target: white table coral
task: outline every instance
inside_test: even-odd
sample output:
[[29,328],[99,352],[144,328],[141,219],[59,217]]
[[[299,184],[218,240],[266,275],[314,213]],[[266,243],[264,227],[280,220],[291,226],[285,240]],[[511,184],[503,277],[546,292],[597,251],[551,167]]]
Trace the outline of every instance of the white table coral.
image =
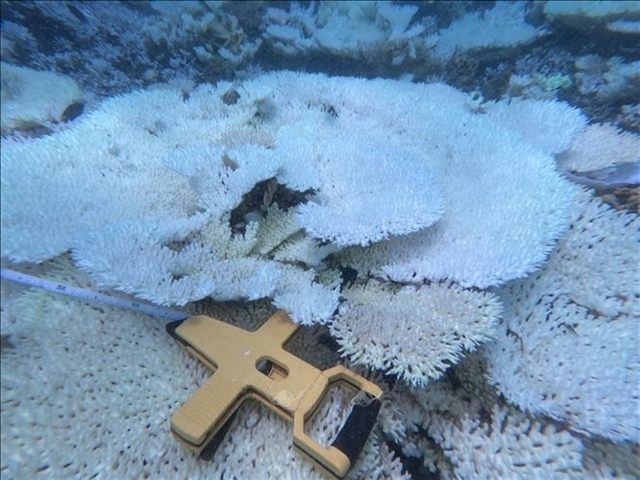
[[[222,299],[266,296],[295,299],[283,283],[288,277],[273,255],[260,246],[257,235],[266,217],[259,209],[246,216],[244,234],[233,233],[229,216],[255,184],[273,177],[291,190],[301,191],[295,219],[307,236],[330,243],[334,251],[347,245],[377,243],[342,260],[365,270],[371,268],[400,281],[451,279],[466,287],[486,287],[528,274],[542,263],[566,224],[573,187],[558,175],[552,158],[508,126],[473,110],[469,96],[442,84],[422,85],[386,80],[370,80],[276,71],[233,86],[228,83],[200,86],[185,100],[178,91],[160,89],[136,92],[109,100],[83,120],[60,134],[21,143],[3,143],[2,196],[3,256],[18,261],[41,261],[71,249],[79,262],[105,285],[141,295],[155,302],[183,304],[209,295]],[[581,126],[581,116],[566,107],[544,110],[573,125],[571,132]],[[327,286],[317,310],[327,312],[337,301],[337,291]],[[540,122],[532,115],[530,130],[548,128],[554,118]],[[294,304],[288,306],[293,317],[303,322],[317,321],[296,313]],[[225,94],[234,88],[236,103],[225,103]],[[285,221],[281,243],[291,237],[291,229]],[[299,312],[314,310],[301,303]],[[323,267],[310,255],[314,267]]]
[[544,268],[527,279],[511,283],[499,291],[505,305],[504,318],[499,327],[497,339],[483,347],[489,362],[489,376],[509,401],[534,414],[543,413],[566,423],[574,430],[602,436],[617,442],[628,440],[637,441],[640,435],[640,421],[637,414],[640,379],[639,331],[637,319],[640,314],[640,289],[638,249],[640,226],[637,216],[617,212],[583,192],[576,207],[571,227]]
[[344,292],[348,302],[329,326],[331,332],[340,345],[342,354],[355,364],[359,364],[397,376],[413,386],[421,387],[438,378],[452,365],[458,362],[465,353],[492,337],[494,327],[501,311],[501,307],[496,297],[491,294],[463,289],[454,284],[432,284],[416,290],[411,286],[399,291],[374,283],[363,286],[354,286]]
[[13,65],[2,61],[0,67],[2,82],[1,94],[2,102],[2,107],[0,115],[0,130],[4,133],[20,130],[34,128],[54,122],[60,122],[66,109],[74,103],[82,101],[82,91],[75,81],[69,77],[50,71],[39,71],[29,68]]

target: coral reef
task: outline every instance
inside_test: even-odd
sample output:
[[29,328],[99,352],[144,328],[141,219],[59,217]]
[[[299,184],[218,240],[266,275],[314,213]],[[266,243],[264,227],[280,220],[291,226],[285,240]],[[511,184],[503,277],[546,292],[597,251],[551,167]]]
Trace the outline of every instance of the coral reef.
[[[385,392],[376,427],[348,478],[639,478],[640,318],[640,208],[638,6],[632,2],[259,2],[49,2],[1,2],[2,115],[0,212],[2,266],[103,293],[209,315],[252,330],[279,307],[303,326],[287,348],[321,369],[342,363],[380,385]],[[210,374],[171,341],[159,319],[18,286],[2,279],[0,467],[3,477],[96,478],[322,478],[309,462],[292,450],[290,425],[255,402],[245,404],[211,462],[200,461],[170,437],[168,418]],[[342,389],[331,391],[308,427],[320,442],[332,442],[353,399]],[[41,81],[32,89],[24,78]]]

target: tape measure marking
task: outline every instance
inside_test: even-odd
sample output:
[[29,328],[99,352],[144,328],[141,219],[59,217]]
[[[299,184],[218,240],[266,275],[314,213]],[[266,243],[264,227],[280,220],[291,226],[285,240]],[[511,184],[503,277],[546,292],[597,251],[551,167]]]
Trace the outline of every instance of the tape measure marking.
[[86,289],[72,286],[57,282],[44,279],[8,269],[2,268],[0,271],[0,276],[5,279],[26,285],[41,288],[56,293],[88,301],[95,302],[128,309],[133,310],[150,315],[175,320],[181,320],[190,316],[189,313],[146,303],[99,293]]

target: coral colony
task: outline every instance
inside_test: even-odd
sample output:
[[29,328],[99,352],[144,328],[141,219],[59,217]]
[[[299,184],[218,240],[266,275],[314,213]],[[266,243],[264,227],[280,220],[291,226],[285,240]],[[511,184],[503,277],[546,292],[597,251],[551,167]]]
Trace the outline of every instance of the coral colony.
[[[634,478],[640,477],[640,185],[639,56],[640,8],[636,2],[321,2],[277,4],[266,2],[24,2],[2,4],[2,123],[1,190],[2,266],[54,281],[219,318],[253,330],[280,308],[302,327],[289,348],[321,370],[340,362],[384,388],[377,424],[348,478]],[[255,402],[245,402],[211,461],[200,460],[169,435],[169,418],[211,373],[177,347],[158,318],[2,282],[1,471],[8,478],[323,478],[322,474],[292,450],[290,425]],[[347,404],[343,391],[332,389],[311,421],[308,432],[320,443],[329,444],[341,426]]]

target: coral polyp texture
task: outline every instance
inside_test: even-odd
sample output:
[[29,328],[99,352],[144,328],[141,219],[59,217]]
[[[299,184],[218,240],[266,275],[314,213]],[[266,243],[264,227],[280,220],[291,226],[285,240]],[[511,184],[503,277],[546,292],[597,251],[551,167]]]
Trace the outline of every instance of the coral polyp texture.
[[495,325],[501,309],[497,297],[488,293],[466,290],[452,283],[434,284],[417,290],[411,286],[399,291],[372,283],[365,286],[355,286],[344,292],[347,302],[330,326],[330,330],[341,346],[343,354],[356,363],[367,365],[390,374],[396,374],[411,385],[424,386],[444,373],[451,364],[455,364],[466,353],[493,336]]

